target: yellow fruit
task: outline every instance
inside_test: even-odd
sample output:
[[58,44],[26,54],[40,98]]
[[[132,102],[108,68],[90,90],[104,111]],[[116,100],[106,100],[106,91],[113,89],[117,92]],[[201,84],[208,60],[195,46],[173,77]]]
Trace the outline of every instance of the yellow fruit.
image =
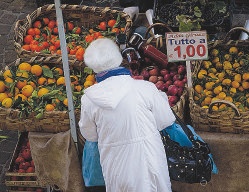
[[217,70],[218,69],[222,69],[223,67],[223,66],[221,62],[216,62],[215,66]]
[[12,106],[13,102],[14,101],[10,98],[5,98],[2,102],[2,106],[8,108],[10,108]]
[[211,91],[207,91],[206,90],[205,95],[211,97],[213,94],[213,92]]
[[232,58],[230,54],[225,54],[224,57],[225,60],[230,61],[232,60]]
[[238,81],[237,82],[241,83],[242,79],[241,74],[236,74],[234,77],[234,81]]
[[224,72],[223,72],[219,73],[218,72],[218,77],[221,82],[224,78],[225,74]]
[[36,76],[40,76],[41,75],[43,71],[41,66],[37,64],[31,66],[31,70],[30,70],[32,74]]
[[229,52],[231,54],[237,54],[238,52],[238,51],[237,47],[230,47]]
[[233,88],[239,88],[240,87],[240,83],[237,81],[232,81],[231,85],[232,85]]
[[36,88],[36,84],[32,81],[30,81],[28,82],[26,83],[30,85],[34,88]]
[[37,92],[38,97],[41,97],[49,92],[49,90],[48,89],[43,87],[44,88],[39,89],[38,94]]
[[40,77],[39,79],[38,77],[37,83],[40,85],[44,85],[47,81],[48,80],[44,77]]
[[231,80],[229,79],[224,79],[222,82],[223,86],[224,85],[230,86],[231,82]]
[[209,70],[209,74],[210,73],[216,74],[217,72],[216,68],[210,68]]
[[57,71],[59,75],[63,75],[63,70],[60,68],[55,68],[55,71]]
[[68,99],[66,97],[63,101],[63,104],[66,106],[68,106]]
[[249,80],[249,73],[243,73],[242,78],[244,80]]
[[82,86],[81,85],[77,85],[73,88],[78,92],[80,92],[82,90]]
[[78,77],[74,75],[72,75],[70,76],[71,84],[76,85],[78,84]]
[[223,68],[224,70],[228,70],[232,69],[232,64],[228,61],[224,61],[223,64]]
[[48,84],[51,84],[56,82],[57,81],[53,78],[48,78],[47,81]]
[[16,76],[19,77],[25,78],[29,78],[29,75],[27,71],[22,70],[19,70],[16,72]]
[[18,66],[19,70],[30,71],[31,69],[31,65],[28,63],[24,62],[22,63]]
[[21,90],[26,84],[27,86],[27,81],[26,80],[22,81],[21,80],[16,83],[16,87]]
[[227,108],[226,104],[222,104],[219,106],[219,110],[225,110],[223,109]]
[[214,111],[218,111],[219,110],[218,106],[214,105],[213,107],[212,105],[212,110]]
[[222,100],[225,99],[226,95],[226,93],[222,92],[220,92],[217,97]]
[[217,49],[212,49],[211,51],[211,55],[214,56],[218,56],[219,52],[219,50]]
[[220,61],[219,57],[214,57],[212,61],[212,63],[216,63],[215,64],[219,62],[220,62]]
[[237,62],[234,62],[236,63],[232,63],[234,64],[232,65],[235,70],[237,68],[241,65]]
[[213,92],[217,95],[222,91],[222,86],[218,86],[214,88]]
[[21,91],[23,95],[27,97],[31,96],[34,90],[34,88],[30,85],[25,85],[22,89],[22,91]]
[[7,77],[12,78],[12,74],[10,70],[5,70],[7,71],[4,71],[3,75],[5,80]]
[[231,96],[227,96],[223,99],[231,102],[233,102],[233,98]]
[[231,87],[230,89],[230,93],[233,94],[235,94],[237,92],[236,88]]
[[0,81],[0,93],[3,93],[5,91],[6,87],[4,82],[2,81]]
[[59,77],[56,82],[57,85],[65,85],[65,77],[63,76],[61,77]]
[[206,75],[207,77],[207,71],[202,69],[202,70],[199,71],[198,76],[197,74],[198,79],[203,79]]
[[8,77],[5,79],[6,84],[7,83],[13,83],[14,82],[12,78]]
[[249,82],[245,81],[243,81],[242,84],[243,89],[249,89]]
[[244,91],[244,90],[243,86],[241,86],[237,89],[242,92]]
[[86,88],[91,86],[95,83],[94,82],[90,81],[85,81],[84,84],[84,88]]
[[27,99],[28,98],[24,95],[19,93],[20,94],[17,94],[14,98],[16,101],[20,96],[22,100],[22,101],[26,101]]
[[4,92],[5,93],[0,93],[0,102],[1,102],[6,98],[8,98],[8,94]]
[[47,104],[45,107],[45,111],[53,111],[55,109],[54,105],[50,104]]
[[210,61],[203,61],[202,64],[205,69],[209,69],[212,64]]
[[205,105],[209,105],[211,102],[212,98],[210,97],[205,97],[204,102],[203,100],[204,104]]
[[213,85],[216,83],[213,82],[208,82],[205,84],[205,88],[208,90],[212,90],[213,89]]

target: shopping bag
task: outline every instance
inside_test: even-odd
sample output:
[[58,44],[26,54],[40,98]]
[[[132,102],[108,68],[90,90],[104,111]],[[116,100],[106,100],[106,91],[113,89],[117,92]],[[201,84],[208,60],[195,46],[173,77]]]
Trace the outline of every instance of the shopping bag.
[[99,186],[105,186],[102,170],[100,163],[100,157],[98,148],[98,144],[99,143],[95,142],[86,141],[84,145],[82,161],[82,171],[83,177],[85,184],[86,187]]

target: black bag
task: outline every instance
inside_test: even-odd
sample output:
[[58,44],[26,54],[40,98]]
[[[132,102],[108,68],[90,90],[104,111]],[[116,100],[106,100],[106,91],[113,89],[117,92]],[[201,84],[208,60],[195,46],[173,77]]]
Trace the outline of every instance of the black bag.
[[176,115],[174,111],[172,110],[176,117],[176,119],[192,143],[192,147],[188,147],[182,146],[177,142],[172,140],[165,130],[164,132],[161,132],[161,134],[167,158],[170,178],[173,180],[182,182],[187,183],[199,183],[203,185],[207,184],[211,180],[212,168],[212,161],[210,155],[210,149],[207,143],[195,137],[192,132],[185,123],[182,122],[180,118]]

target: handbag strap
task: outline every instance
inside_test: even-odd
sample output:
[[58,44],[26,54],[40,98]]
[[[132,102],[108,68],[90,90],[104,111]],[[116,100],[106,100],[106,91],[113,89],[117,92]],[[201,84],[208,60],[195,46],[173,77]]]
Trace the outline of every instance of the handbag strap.
[[171,109],[172,111],[175,116],[177,121],[182,128],[185,133],[188,137],[189,139],[195,147],[200,148],[207,153],[210,153],[210,149],[207,143],[205,143],[205,142],[198,139],[195,139],[195,137],[191,130],[189,128],[179,117],[171,107]]

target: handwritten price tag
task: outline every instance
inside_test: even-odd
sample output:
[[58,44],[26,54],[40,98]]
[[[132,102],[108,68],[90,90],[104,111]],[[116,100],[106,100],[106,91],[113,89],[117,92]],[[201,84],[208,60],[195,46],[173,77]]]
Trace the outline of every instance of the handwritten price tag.
[[166,33],[167,56],[169,62],[183,61],[194,60],[201,60],[206,59],[208,58],[207,37],[206,31],[192,31],[188,32],[170,32]]

